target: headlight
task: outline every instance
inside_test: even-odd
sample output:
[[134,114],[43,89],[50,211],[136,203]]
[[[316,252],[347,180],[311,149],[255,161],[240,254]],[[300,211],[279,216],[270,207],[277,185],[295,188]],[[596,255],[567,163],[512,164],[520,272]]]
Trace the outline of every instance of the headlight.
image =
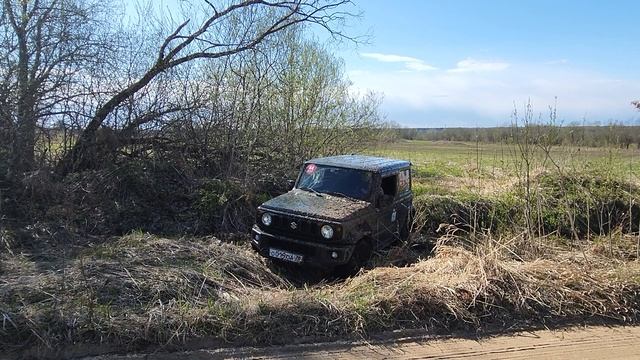
[[272,218],[271,214],[267,213],[264,213],[261,218],[263,224],[267,226],[270,226],[272,222]]
[[334,233],[334,232],[333,228],[329,225],[325,225],[321,227],[321,232],[322,236],[326,239],[329,239],[333,237]]

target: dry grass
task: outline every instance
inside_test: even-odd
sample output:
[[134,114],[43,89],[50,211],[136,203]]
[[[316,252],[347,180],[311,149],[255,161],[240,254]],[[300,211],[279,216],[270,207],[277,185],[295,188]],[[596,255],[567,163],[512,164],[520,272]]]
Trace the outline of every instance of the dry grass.
[[516,260],[505,247],[481,245],[471,250],[440,244],[434,256],[405,267],[378,267],[340,283],[295,288],[271,271],[264,262],[246,248],[209,239],[165,239],[142,234],[134,234],[86,251],[69,260],[43,264],[23,256],[4,257],[0,279],[0,310],[4,320],[0,335],[1,349],[17,351],[36,348],[57,348],[73,344],[115,343],[122,349],[133,349],[148,345],[159,345],[168,349],[203,337],[235,344],[257,344],[284,343],[311,337],[315,339],[357,334],[365,335],[391,329],[424,328],[436,332],[452,329],[504,328],[517,322],[534,324],[604,318],[622,322],[638,320],[640,305],[640,263],[615,260],[598,255],[558,251],[549,258],[525,262]]
[[541,259],[530,262],[505,260],[496,252],[476,253],[457,247],[441,245],[432,259],[419,262],[410,267],[400,268],[377,268],[348,281],[337,291],[341,299],[352,299],[355,294],[370,294],[365,309],[394,322],[404,318],[414,323],[420,323],[430,319],[442,325],[465,323],[480,325],[485,317],[501,318],[505,321],[520,319],[540,320],[547,318],[605,317],[623,321],[637,318],[640,300],[638,296],[640,267],[637,262],[614,264],[608,259],[591,257],[588,264],[569,260]]
[[85,251],[73,258],[48,261],[21,256],[3,256],[0,283],[0,307],[4,320],[4,326],[0,332],[0,344],[4,348],[23,348],[38,344],[50,348],[65,344],[88,342],[116,342],[124,344],[149,343],[162,343],[184,340],[184,336],[206,335],[206,331],[192,334],[189,330],[196,318],[188,319],[187,314],[194,308],[204,309],[209,315],[211,324],[224,327],[226,312],[232,311],[238,298],[257,288],[264,289],[290,288],[289,283],[271,272],[247,249],[223,243],[215,239],[166,239],[143,234],[133,234]]

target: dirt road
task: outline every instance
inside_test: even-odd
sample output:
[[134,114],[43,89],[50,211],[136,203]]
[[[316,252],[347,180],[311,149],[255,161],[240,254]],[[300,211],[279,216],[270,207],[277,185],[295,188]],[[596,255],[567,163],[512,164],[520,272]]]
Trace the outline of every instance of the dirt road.
[[524,332],[481,339],[441,338],[437,339],[421,337],[406,338],[372,343],[334,343],[276,347],[263,349],[251,348],[216,350],[201,350],[182,353],[109,357],[95,357],[90,360],[104,360],[108,359],[129,360],[155,359],[164,360],[190,359],[203,360],[230,358],[296,359],[300,358],[321,359],[470,359],[640,359],[640,327],[588,327],[583,328],[564,330]]

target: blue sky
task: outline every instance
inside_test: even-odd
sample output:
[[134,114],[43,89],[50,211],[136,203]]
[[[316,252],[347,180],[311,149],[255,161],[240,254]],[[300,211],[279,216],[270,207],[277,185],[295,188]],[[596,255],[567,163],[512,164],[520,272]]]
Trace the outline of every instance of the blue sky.
[[521,109],[530,98],[536,112],[547,113],[548,106],[556,103],[560,120],[566,124],[574,121],[605,124],[612,120],[636,123],[640,117],[630,104],[633,99],[640,99],[640,29],[639,23],[640,1],[474,1],[466,0],[430,1],[408,0],[400,1],[356,0],[356,7],[363,11],[363,17],[345,29],[352,34],[371,33],[370,43],[355,48],[344,46],[335,52],[344,59],[347,72],[354,85],[354,92],[374,91],[384,95],[383,109],[388,119],[405,126],[420,127],[491,126],[508,124],[515,105]]
[[[354,0],[354,6],[346,10],[363,11],[361,19],[349,19],[345,31],[352,36],[371,34],[368,43],[355,46],[348,42],[330,49],[344,59],[346,72],[353,83],[353,94],[375,91],[383,96],[382,110],[388,120],[410,127],[456,127],[497,126],[509,124],[514,108],[521,110],[530,100],[535,112],[544,117],[550,105],[556,104],[560,121],[565,124],[580,122],[606,124],[611,121],[640,124],[640,113],[629,104],[640,97],[640,0],[510,0]],[[154,4],[165,11],[176,11],[181,0],[154,0]],[[124,0],[130,14],[135,2]]]

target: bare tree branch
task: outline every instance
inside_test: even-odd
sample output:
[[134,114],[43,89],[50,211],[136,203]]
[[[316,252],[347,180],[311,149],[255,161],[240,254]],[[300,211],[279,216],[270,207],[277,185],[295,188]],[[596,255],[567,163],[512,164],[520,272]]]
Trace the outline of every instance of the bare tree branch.
[[[330,27],[331,23],[343,14],[334,10],[349,3],[349,0],[337,0],[333,1],[313,0],[279,1],[247,0],[228,6],[225,10],[218,11],[212,7],[214,13],[202,22],[200,26],[191,33],[184,35],[179,34],[187,28],[188,20],[179,25],[171,34],[167,36],[160,47],[157,61],[138,79],[116,94],[98,108],[94,116],[88,124],[72,149],[59,163],[57,167],[57,173],[64,174],[91,165],[92,159],[85,157],[85,150],[93,142],[96,132],[110,114],[126,100],[147,86],[159,75],[170,69],[175,68],[183,64],[202,59],[217,59],[234,55],[254,48],[270,36],[298,24],[307,23],[313,23],[318,24],[334,32]],[[230,43],[220,45],[206,39],[216,25],[223,21],[233,14],[251,10],[258,11],[275,11],[273,19],[265,29],[260,30],[260,24],[253,22],[245,25],[246,33],[255,33],[247,39],[236,44]],[[211,45],[204,49],[190,49],[191,45],[201,40]]]

